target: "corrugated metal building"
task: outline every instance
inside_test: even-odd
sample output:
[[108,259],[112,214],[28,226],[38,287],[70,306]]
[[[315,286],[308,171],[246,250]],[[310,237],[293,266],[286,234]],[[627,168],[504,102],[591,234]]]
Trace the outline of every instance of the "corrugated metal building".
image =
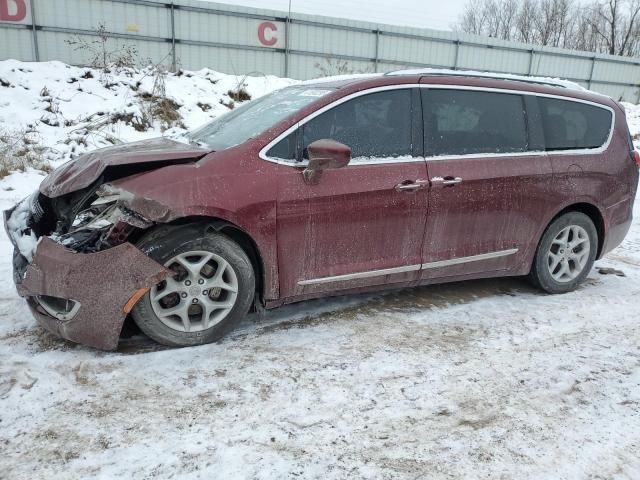
[[459,33],[384,25],[334,18],[294,14],[290,19],[285,12],[257,9],[190,0],[7,0],[0,0],[0,58],[14,58],[22,60],[59,60],[73,64],[85,64],[89,58],[87,50],[75,50],[64,42],[75,34],[90,40],[95,39],[95,28],[103,23],[115,42],[136,44],[141,58],[189,69],[208,67],[226,73],[270,74],[302,79],[317,77],[327,73],[383,71],[422,66],[490,71],[566,78],[618,99],[640,102],[640,60],[547,47],[540,47]]

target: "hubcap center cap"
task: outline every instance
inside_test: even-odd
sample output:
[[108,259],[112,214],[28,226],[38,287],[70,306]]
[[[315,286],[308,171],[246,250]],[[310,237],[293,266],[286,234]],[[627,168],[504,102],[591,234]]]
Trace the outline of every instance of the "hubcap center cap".
[[201,288],[197,286],[191,286],[188,290],[189,295],[193,297],[196,296],[198,296],[201,290]]

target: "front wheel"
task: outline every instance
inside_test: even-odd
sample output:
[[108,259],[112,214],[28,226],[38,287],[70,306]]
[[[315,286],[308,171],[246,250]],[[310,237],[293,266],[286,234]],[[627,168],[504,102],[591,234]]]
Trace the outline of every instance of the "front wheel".
[[580,212],[569,212],[554,220],[546,230],[538,246],[530,276],[537,286],[550,293],[564,293],[575,290],[586,278],[594,263],[598,247],[598,237],[596,229],[591,219],[586,215]]
[[204,233],[202,229],[190,226],[171,230],[161,235],[149,235],[138,247],[175,274],[155,285],[133,308],[132,317],[142,331],[157,342],[171,346],[189,346],[215,342],[247,315],[255,293],[255,279],[251,262],[241,247],[224,235]]

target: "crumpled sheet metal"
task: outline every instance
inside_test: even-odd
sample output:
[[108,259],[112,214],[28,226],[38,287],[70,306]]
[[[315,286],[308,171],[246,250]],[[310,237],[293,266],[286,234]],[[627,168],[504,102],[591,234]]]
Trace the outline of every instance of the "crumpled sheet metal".
[[44,236],[38,245],[32,262],[27,269],[21,283],[16,286],[21,296],[46,295],[70,299],[80,302],[80,309],[74,317],[66,322],[39,311],[34,301],[29,302],[34,315],[43,327],[54,334],[71,341],[106,350],[116,350],[125,316],[124,306],[137,290],[151,287],[172,273],[128,242],[104,251],[87,254],[74,253]]

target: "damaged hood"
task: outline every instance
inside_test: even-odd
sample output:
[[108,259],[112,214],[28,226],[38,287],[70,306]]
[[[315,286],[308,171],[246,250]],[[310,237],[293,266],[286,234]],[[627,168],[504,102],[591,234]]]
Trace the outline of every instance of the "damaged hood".
[[203,148],[174,141],[167,138],[157,138],[147,140],[108,147],[84,154],[54,170],[43,181],[40,186],[40,192],[46,196],[52,198],[76,191],[89,186],[99,178],[108,168],[126,165],[150,164],[149,168],[154,168],[155,163],[158,167],[172,163],[180,163],[197,160],[211,151]]

